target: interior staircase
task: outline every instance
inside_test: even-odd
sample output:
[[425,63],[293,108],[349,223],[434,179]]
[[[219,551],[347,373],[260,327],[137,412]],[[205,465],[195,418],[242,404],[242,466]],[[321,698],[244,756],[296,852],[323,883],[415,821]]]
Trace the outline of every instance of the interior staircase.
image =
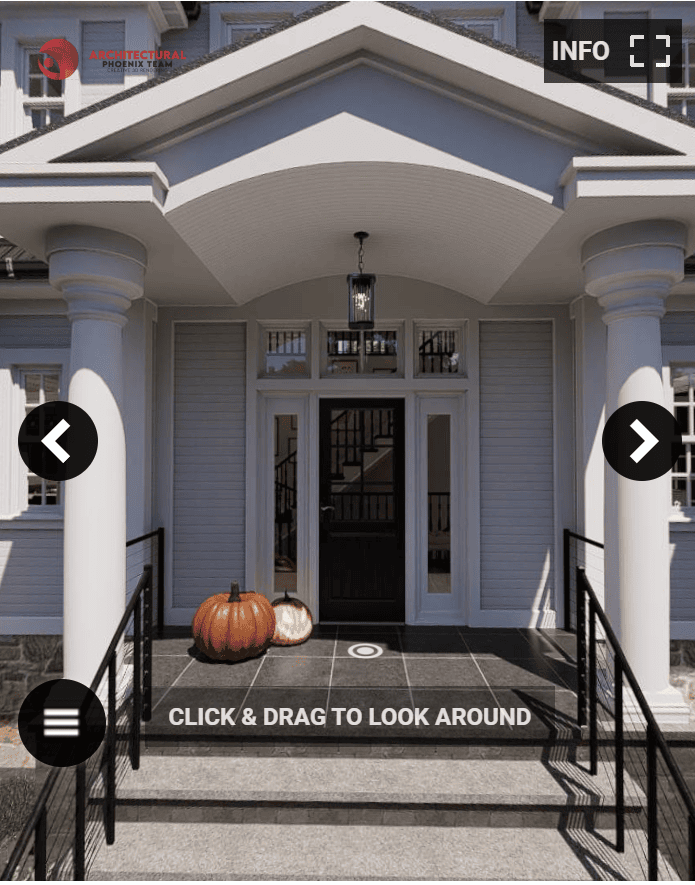
[[[640,801],[626,806],[626,853],[615,853],[612,774],[610,766],[590,777],[585,746],[570,742],[536,746],[348,745],[238,745],[145,746],[140,771],[128,771],[118,789],[116,844],[99,848],[89,878],[100,880],[276,880],[542,880],[644,879],[645,832],[639,827]],[[626,796],[642,798],[636,783],[626,783]]]

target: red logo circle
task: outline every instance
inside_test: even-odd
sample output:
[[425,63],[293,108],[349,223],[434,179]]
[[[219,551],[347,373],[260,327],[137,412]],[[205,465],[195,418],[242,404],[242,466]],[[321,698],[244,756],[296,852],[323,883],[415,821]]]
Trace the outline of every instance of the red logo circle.
[[[76,48],[68,41],[62,38],[56,38],[48,41],[41,47],[40,51],[48,55],[44,65],[39,59],[38,64],[43,74],[51,79],[60,80],[65,79],[74,73],[78,65],[78,53]],[[52,68],[57,64],[59,70],[47,70]]]

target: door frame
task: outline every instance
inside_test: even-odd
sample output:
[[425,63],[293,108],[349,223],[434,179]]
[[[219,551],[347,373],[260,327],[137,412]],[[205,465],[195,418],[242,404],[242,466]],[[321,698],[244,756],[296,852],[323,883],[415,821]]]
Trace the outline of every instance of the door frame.
[[[274,498],[274,461],[272,426],[274,414],[298,414],[298,446],[303,446],[304,456],[298,457],[298,481],[300,492],[297,511],[297,532],[298,597],[310,608],[316,622],[320,622],[319,595],[319,400],[403,400],[405,420],[405,623],[414,625],[455,624],[470,623],[470,574],[475,565],[469,537],[471,510],[476,507],[475,456],[471,453],[470,422],[465,418],[470,396],[465,391],[447,392],[384,389],[360,390],[331,389],[326,386],[319,390],[256,391],[257,422],[248,443],[255,469],[257,498],[248,502],[247,532],[251,535],[247,548],[247,585],[266,594],[271,601],[280,597],[273,592]],[[452,472],[452,492],[458,491],[458,531],[451,543],[461,549],[456,574],[451,576],[460,589],[451,599],[451,608],[425,606],[426,596],[422,591],[423,531],[426,504],[418,505],[419,498],[426,502],[426,473],[423,482],[421,471],[427,467],[421,427],[423,410],[436,408],[429,400],[440,400],[439,407],[446,412],[443,400],[449,400],[453,406],[452,429],[452,462],[456,427],[461,443],[457,479]]]
[[[402,533],[403,555],[403,621],[393,621],[402,624],[406,616],[406,560],[407,540],[406,517],[408,506],[407,490],[405,484],[407,474],[406,467],[406,433],[405,400],[404,396],[378,397],[370,396],[362,397],[358,395],[352,398],[321,396],[318,407],[318,428],[319,458],[317,468],[319,492],[319,503],[317,507],[318,543],[317,557],[318,577],[317,591],[320,601],[322,572],[321,567],[321,540],[319,508],[321,501],[321,490],[323,479],[321,474],[322,460],[325,454],[324,447],[330,447],[330,441],[324,441],[321,436],[324,429],[320,414],[325,406],[328,410],[342,404],[347,408],[369,408],[369,403],[374,403],[374,408],[391,408],[398,409],[402,418],[402,425],[399,443],[400,451],[394,446],[394,475],[401,472],[403,483],[400,494],[400,513],[398,517],[399,529]],[[367,619],[363,621],[355,620],[348,623],[375,623]]]

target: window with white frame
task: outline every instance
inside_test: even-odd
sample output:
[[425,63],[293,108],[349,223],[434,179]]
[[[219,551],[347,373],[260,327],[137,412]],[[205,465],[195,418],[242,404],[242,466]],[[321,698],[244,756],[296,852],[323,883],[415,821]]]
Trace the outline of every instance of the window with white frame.
[[24,107],[25,118],[27,122],[26,129],[40,128],[64,119],[63,80],[49,78],[42,72],[39,66],[39,61],[44,61],[44,53],[37,47],[25,47],[23,59],[24,69],[23,75]]
[[491,39],[499,40],[501,33],[501,17],[487,18],[457,18],[448,18],[447,21],[451,23],[474,31]]
[[685,36],[682,45],[682,75],[679,81],[671,81],[667,99],[668,108],[673,112],[695,120],[695,35]]
[[695,366],[671,367],[671,380],[674,412],[682,434],[684,445],[684,451],[673,466],[672,473],[672,504],[679,509],[695,507]]
[[[60,400],[60,370],[54,367],[50,368],[32,368],[21,368],[19,372],[20,383],[24,396],[24,411],[26,415],[43,403]],[[27,504],[31,507],[61,504],[59,482],[44,479],[27,470]]]

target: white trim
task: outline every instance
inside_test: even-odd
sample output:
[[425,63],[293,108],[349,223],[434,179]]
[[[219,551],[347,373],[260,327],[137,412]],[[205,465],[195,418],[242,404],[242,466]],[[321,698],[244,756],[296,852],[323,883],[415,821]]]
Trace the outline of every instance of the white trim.
[[55,616],[3,616],[2,621],[2,630],[4,635],[35,635],[39,634],[54,635],[62,635],[63,631],[63,618]]

